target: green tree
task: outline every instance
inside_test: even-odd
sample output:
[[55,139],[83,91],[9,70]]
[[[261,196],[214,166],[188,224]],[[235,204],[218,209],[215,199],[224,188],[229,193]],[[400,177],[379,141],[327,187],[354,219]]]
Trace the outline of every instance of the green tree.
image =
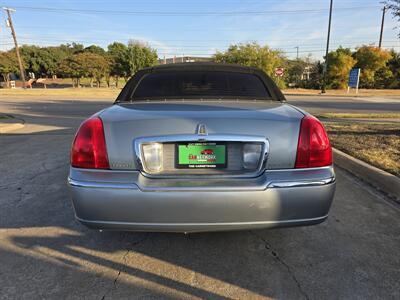
[[17,73],[19,70],[15,52],[13,51],[9,51],[7,52],[0,52],[0,73],[3,78],[4,82],[5,82],[7,87],[9,87],[10,81],[10,74],[13,73]]
[[285,66],[286,71],[285,72],[284,78],[287,84],[291,87],[296,86],[296,87],[305,88],[320,89],[321,82],[322,68],[321,64],[317,61],[313,61],[310,56],[308,57],[290,60],[287,60]]
[[100,87],[101,82],[102,78],[109,74],[109,64],[107,60],[104,56],[92,53],[85,52],[77,54],[78,58],[81,62],[84,68],[86,76],[90,77],[90,84],[93,88],[93,81],[96,81],[98,87]]
[[89,77],[91,87],[93,87],[94,80],[99,88],[101,83],[102,78],[108,74],[109,70],[109,65],[105,57],[93,53],[87,52],[81,52],[68,57],[62,61],[60,65],[60,69],[64,76],[69,77],[73,79],[74,86],[79,86],[81,77]]
[[44,77],[57,75],[59,67],[59,63],[65,58],[70,55],[72,55],[71,51],[66,49],[63,45],[54,47],[42,47],[27,45],[25,45],[20,48],[22,57],[25,64],[27,72],[33,72],[37,77],[46,76]]
[[125,63],[127,67],[127,72],[125,76],[125,80],[132,76],[139,70],[143,68],[152,66],[158,64],[158,56],[156,50],[151,48],[147,44],[132,40],[133,41],[129,41],[124,58],[125,58]]
[[86,75],[86,71],[83,65],[81,60],[79,59],[78,54],[76,54],[67,57],[60,62],[59,68],[59,72],[63,77],[72,78],[73,86],[76,87],[80,87],[80,79]]
[[[397,19],[400,23],[400,0],[388,0],[383,2],[388,9],[392,12],[393,17]],[[400,33],[398,35],[400,38]]]
[[59,72],[58,73],[59,67],[59,63],[64,59],[70,55],[67,51],[60,46],[49,46],[51,47],[46,47],[45,50],[48,54],[49,58],[50,58],[47,64],[47,70],[46,74],[49,76],[55,77]]
[[90,45],[92,46],[87,46],[89,47],[84,48],[82,52],[87,52],[99,55],[104,56],[106,55],[106,51],[101,47],[96,45]]
[[302,59],[296,59],[292,60],[288,60],[286,61],[284,66],[286,71],[284,77],[285,81],[292,86],[293,84],[297,86],[300,86],[302,79],[302,77],[306,69],[309,65],[310,64],[306,61]]
[[386,66],[377,70],[374,74],[374,82],[373,87],[376,88],[380,89],[387,88],[393,88],[394,79],[392,71]]
[[395,52],[393,49],[390,52],[391,58],[387,62],[385,67],[381,68],[375,72],[375,77],[374,75],[375,83],[375,87],[380,88],[400,88],[400,53]]
[[107,53],[109,58],[110,66],[110,75],[113,76],[115,81],[116,87],[118,87],[118,81],[120,77],[127,77],[128,75],[128,65],[126,61],[127,51],[127,47],[124,43],[115,42],[109,45],[108,44],[108,49]]
[[52,53],[47,50],[46,48],[42,48],[37,46],[24,45],[20,49],[23,60],[26,66],[26,71],[32,72],[37,76],[43,76],[52,75],[51,73],[53,72],[57,64],[57,58],[52,57]]
[[388,62],[387,65],[393,75],[393,79],[392,86],[390,87],[396,88],[400,88],[400,54],[399,52],[395,52],[392,48],[391,53],[391,57]]
[[60,50],[65,52],[69,54],[69,55],[76,54],[80,52],[83,52],[84,48],[84,47],[82,44],[73,42],[72,44],[66,43],[68,44],[62,44],[59,46]]
[[328,88],[333,88],[337,89],[338,88],[343,89],[347,87],[348,78],[350,70],[353,68],[357,61],[352,57],[352,51],[348,48],[344,48],[340,47],[336,50],[328,53],[328,66],[326,78],[327,80],[327,84]]
[[[367,88],[371,88],[375,87],[375,74],[378,70],[386,68],[386,64],[391,57],[390,52],[376,47],[370,46],[363,46],[358,48],[356,52],[352,55],[357,62],[355,67],[361,68],[360,83],[360,87]],[[381,74],[386,73],[385,69],[380,71]]]
[[224,52],[217,52],[214,56],[214,60],[217,62],[238,64],[260,68],[273,78],[282,88],[284,85],[283,80],[276,78],[273,76],[275,68],[283,65],[284,61],[284,57],[281,51],[277,50],[273,50],[267,46],[262,46],[256,43],[249,43],[243,44],[232,45]]

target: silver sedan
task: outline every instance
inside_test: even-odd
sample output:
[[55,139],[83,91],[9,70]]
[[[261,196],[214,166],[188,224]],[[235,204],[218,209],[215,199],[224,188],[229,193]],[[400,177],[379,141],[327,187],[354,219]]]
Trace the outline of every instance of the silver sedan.
[[251,229],[318,224],[327,218],[335,190],[335,176],[333,167],[331,146],[324,127],[315,117],[287,103],[282,93],[268,76],[258,69],[233,65],[205,63],[187,63],[157,66],[139,71],[126,85],[112,106],[95,114],[81,124],[73,143],[71,153],[71,165],[68,180],[77,219],[86,226],[96,229],[187,232]]

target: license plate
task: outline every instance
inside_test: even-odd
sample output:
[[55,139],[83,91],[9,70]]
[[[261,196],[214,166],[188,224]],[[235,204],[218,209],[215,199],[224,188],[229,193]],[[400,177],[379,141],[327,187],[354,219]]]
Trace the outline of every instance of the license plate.
[[194,143],[184,143],[176,144],[176,168],[226,168],[227,164],[227,149],[226,144],[222,143],[211,143],[198,142]]

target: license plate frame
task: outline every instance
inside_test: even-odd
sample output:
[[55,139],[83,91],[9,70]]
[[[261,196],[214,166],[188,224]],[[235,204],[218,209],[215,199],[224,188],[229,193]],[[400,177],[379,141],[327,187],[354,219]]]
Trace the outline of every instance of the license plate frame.
[[[228,151],[227,142],[180,142],[175,144],[175,167],[178,169],[223,169],[227,167]],[[196,159],[189,159],[189,155],[197,155]],[[215,162],[211,162],[210,159],[215,159]],[[221,154],[223,156],[221,159]],[[182,148],[182,152],[180,151]],[[189,153],[193,151],[193,153]],[[199,156],[201,156],[199,160]],[[187,156],[186,158],[183,156]]]

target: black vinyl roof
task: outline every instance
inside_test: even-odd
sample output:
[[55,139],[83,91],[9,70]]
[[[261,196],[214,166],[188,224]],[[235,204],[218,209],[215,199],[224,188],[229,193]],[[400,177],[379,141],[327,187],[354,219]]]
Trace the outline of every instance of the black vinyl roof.
[[286,101],[285,97],[270,77],[263,71],[257,68],[234,64],[207,62],[188,62],[182,63],[166,64],[145,68],[137,72],[127,83],[119,95],[116,100],[118,102],[129,101],[130,97],[143,76],[150,73],[160,73],[166,71],[170,72],[191,71],[216,71],[227,72],[248,73],[257,75],[264,83],[270,93],[273,100],[280,101]]

